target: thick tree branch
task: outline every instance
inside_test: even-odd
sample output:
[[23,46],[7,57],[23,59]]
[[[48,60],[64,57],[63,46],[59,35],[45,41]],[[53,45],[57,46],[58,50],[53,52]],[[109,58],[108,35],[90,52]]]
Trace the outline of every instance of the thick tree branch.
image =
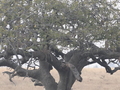
[[100,58],[96,59],[97,58],[93,55],[91,55],[91,57],[93,60],[94,61],[101,65],[101,66],[105,67],[106,71],[109,73],[113,74],[112,70],[111,69],[105,61],[105,60],[102,59],[102,61]]
[[[11,77],[12,79],[11,75],[11,73],[13,77],[17,75],[22,77],[30,77],[35,79],[41,81],[41,83],[45,86],[46,90],[56,90],[57,86],[57,85],[54,79],[51,75],[49,71],[49,64],[43,61],[42,61],[39,69],[31,70],[27,70],[23,68],[20,67],[20,68],[15,71],[17,73],[7,72],[9,71],[3,73],[8,73],[6,74],[10,75],[10,78],[9,78],[12,82]],[[18,67],[18,65],[7,60],[3,59],[4,60],[0,60],[0,66],[6,66],[10,67],[14,69]],[[26,75],[27,72],[27,76]],[[50,87],[51,85],[51,89]]]
[[75,77],[78,81],[82,82],[82,76],[81,78],[80,74],[75,66],[69,63],[66,63],[66,64],[70,69]]

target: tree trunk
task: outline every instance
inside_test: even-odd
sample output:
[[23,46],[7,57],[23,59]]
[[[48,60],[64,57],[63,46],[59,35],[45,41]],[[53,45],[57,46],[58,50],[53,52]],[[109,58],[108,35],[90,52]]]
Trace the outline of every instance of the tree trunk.
[[70,70],[66,70],[68,71],[63,71],[59,72],[60,80],[59,81],[57,90],[71,90],[72,86],[74,83],[76,79],[75,78],[73,74]]
[[68,74],[69,71],[60,71],[59,74],[60,79],[58,83],[58,87],[57,90],[66,90],[67,86]]
[[40,62],[40,70],[41,70],[40,74],[41,72],[40,79],[41,82],[45,88],[45,90],[57,90],[57,82],[56,84],[55,80],[50,73],[49,64],[47,62],[41,61]]
[[[71,89],[73,85],[76,80],[75,76],[73,74],[70,69],[67,69],[67,70],[59,72],[60,78],[60,80],[58,84],[58,89],[56,90],[71,90]],[[80,73],[81,75],[81,72],[84,67],[85,66],[86,66],[88,62],[86,57],[81,57],[81,53],[75,53],[77,54],[74,53],[72,57],[71,55],[71,59],[70,56],[67,56],[66,59],[68,59],[68,58],[71,60],[65,60],[67,61],[76,67],[77,69]]]

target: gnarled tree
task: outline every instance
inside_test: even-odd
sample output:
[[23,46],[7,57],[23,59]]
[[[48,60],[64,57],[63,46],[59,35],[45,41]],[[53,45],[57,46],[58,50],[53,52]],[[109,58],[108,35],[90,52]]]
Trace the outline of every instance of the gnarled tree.
[[[82,70],[85,66],[90,64],[97,63],[104,67],[107,73],[113,74],[115,72],[120,69],[119,65],[120,57],[120,30],[119,26],[120,20],[119,21],[120,14],[119,10],[120,10],[117,6],[119,2],[116,0],[109,1],[105,0],[99,1],[101,0],[41,0],[18,0],[20,1],[12,0],[6,0],[8,1],[1,0],[0,3],[0,44],[0,51],[1,49],[0,58],[0,66],[5,66],[10,67],[15,70],[12,72],[5,71],[9,76],[10,81],[13,83],[12,78],[17,75],[23,77],[32,77],[35,81],[35,85],[43,85],[46,90],[70,90],[75,81],[77,80],[81,82],[82,80],[81,74]],[[60,78],[59,82],[55,82],[54,77],[50,74],[50,70],[54,67],[57,70]],[[118,65],[118,67],[111,69],[108,63],[112,63]],[[103,41],[103,45],[101,48],[94,43]],[[66,53],[62,52],[68,47],[70,51]],[[17,59],[13,61],[12,56],[16,55]],[[22,68],[23,64],[27,64],[27,68]],[[21,59],[18,55],[22,55]],[[88,60],[92,58],[92,61]],[[30,65],[34,63],[34,66]],[[29,69],[31,66],[33,69]]]

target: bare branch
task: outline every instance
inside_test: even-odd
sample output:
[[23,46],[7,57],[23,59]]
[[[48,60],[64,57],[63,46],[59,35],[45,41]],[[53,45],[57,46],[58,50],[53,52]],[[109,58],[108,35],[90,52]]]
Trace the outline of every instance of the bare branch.
[[116,67],[115,69],[114,67],[113,73],[114,73],[118,70],[120,70],[120,67]]
[[4,74],[8,74],[9,75],[9,79],[11,83],[12,82],[15,86],[16,85],[13,81],[12,78],[17,75],[13,73],[15,72],[10,72],[6,71],[2,73]]

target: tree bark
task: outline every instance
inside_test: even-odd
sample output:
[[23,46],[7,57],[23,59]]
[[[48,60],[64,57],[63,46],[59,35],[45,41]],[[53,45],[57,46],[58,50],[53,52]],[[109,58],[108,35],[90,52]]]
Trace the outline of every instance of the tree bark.
[[45,88],[45,90],[57,90],[57,82],[56,84],[55,80],[50,73],[50,71],[48,63],[43,61],[40,61],[40,65],[41,75],[40,74],[41,79],[40,80],[43,85]]

